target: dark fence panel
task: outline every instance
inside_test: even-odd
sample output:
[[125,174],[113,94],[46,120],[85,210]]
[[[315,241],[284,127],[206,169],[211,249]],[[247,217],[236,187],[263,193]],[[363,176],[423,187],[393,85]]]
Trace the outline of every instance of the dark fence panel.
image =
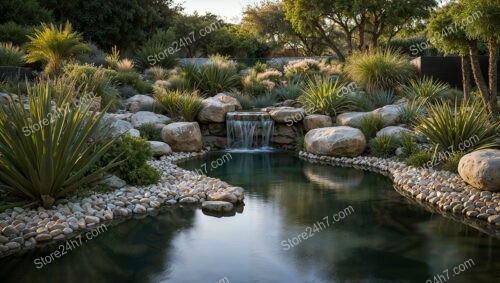
[[[459,56],[448,56],[444,57],[440,56],[424,56],[413,59],[412,63],[418,67],[420,76],[431,76],[434,78],[447,83],[451,86],[462,90],[462,82],[461,61]],[[479,60],[482,72],[487,82],[488,80],[488,56],[479,56]],[[471,69],[471,85],[475,85]]]

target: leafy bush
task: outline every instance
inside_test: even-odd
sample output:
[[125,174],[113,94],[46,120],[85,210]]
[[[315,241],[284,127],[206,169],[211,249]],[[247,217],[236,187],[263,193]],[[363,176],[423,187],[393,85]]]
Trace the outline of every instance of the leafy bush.
[[0,42],[10,42],[15,45],[20,46],[24,45],[30,39],[26,36],[33,32],[33,28],[25,26],[22,26],[16,23],[11,21],[6,23],[0,24]]
[[255,97],[254,97],[252,101],[253,107],[258,108],[262,108],[266,107],[271,106],[277,102],[277,98],[276,97],[273,93],[269,92],[267,94]]
[[384,127],[384,122],[381,116],[382,115],[369,115],[365,117],[363,117],[360,121],[359,126],[358,128],[362,131],[366,138],[367,139],[369,139],[375,137],[376,133]]
[[253,71],[257,73],[261,73],[266,71],[268,68],[267,64],[261,62],[257,62],[252,68]]
[[82,63],[88,64],[92,64],[98,66],[104,66],[107,64],[105,59],[106,55],[106,53],[100,49],[99,48],[98,46],[88,41],[87,45],[89,49],[87,52],[81,54],[76,56],[76,60]]
[[297,100],[302,103],[306,109],[308,113],[316,113],[333,116],[348,110],[353,106],[352,101],[344,92],[346,84],[333,79],[316,76],[313,78],[308,80],[302,91],[303,93]]
[[183,74],[186,84],[192,89],[198,89],[202,94],[211,96],[226,91],[230,91],[237,88],[241,85],[241,79],[235,63],[226,59],[222,59],[221,57],[216,57],[212,56],[209,63],[199,66],[190,64],[186,64],[183,69]]
[[440,99],[448,92],[449,86],[446,84],[427,77],[422,78],[410,80],[409,85],[402,88],[405,95],[414,100],[420,98],[424,98],[432,102],[438,101]]
[[30,41],[27,46],[27,54],[24,59],[29,63],[33,63],[39,61],[45,61],[47,64],[45,70],[46,74],[53,74],[59,71],[61,68],[63,61],[76,55],[81,54],[90,50],[88,46],[82,42],[82,36],[72,30],[72,25],[67,21],[64,27],[60,26],[56,26],[53,24],[48,25],[42,24],[41,29],[35,29],[33,36],[29,36]]
[[158,80],[164,80],[168,78],[168,74],[166,70],[164,68],[157,66],[156,66],[146,69],[144,73],[146,77],[154,82]]
[[123,85],[129,85],[135,88],[139,93],[143,94],[147,93],[151,93],[152,89],[152,85],[151,84],[147,82],[142,80],[138,74],[134,72],[118,72],[115,78],[115,80],[118,84]]
[[425,99],[424,100],[420,99],[415,99],[417,100],[410,100],[407,104],[399,106],[399,110],[398,112],[400,120],[403,123],[411,126],[415,126],[418,122],[420,117],[425,113],[425,109],[424,105]]
[[369,97],[372,103],[372,104],[375,108],[379,108],[394,103],[395,99],[394,91],[390,90],[383,90],[377,89],[371,93]]
[[33,86],[28,88],[28,101],[31,111],[25,111],[23,98],[16,102],[11,98],[6,106],[0,103],[0,189],[16,195],[40,203],[45,207],[51,207],[55,200],[63,197],[82,186],[89,184],[99,179],[102,173],[117,165],[113,158],[101,163],[100,169],[90,171],[91,167],[109,150],[114,141],[108,138],[98,126],[105,112],[99,112],[92,111],[82,103],[75,107],[73,91],[75,87],[74,82],[57,100],[57,109],[52,110],[52,101],[53,95],[48,83],[37,83]]
[[102,157],[96,165],[97,169],[113,160],[119,160],[121,163],[116,168],[115,174],[129,183],[136,185],[142,185],[156,183],[158,182],[160,175],[158,171],[147,164],[146,161],[153,158],[153,153],[148,143],[143,139],[126,135],[112,145]]
[[233,97],[237,99],[242,107],[243,110],[248,110],[253,108],[253,104],[252,97],[236,92],[229,92],[228,94]]
[[139,94],[135,88],[131,86],[127,85],[122,85],[124,86],[119,86],[117,89],[120,97],[123,98],[129,98]]
[[400,144],[402,148],[402,155],[403,157],[407,157],[415,153],[419,150],[417,145],[413,136],[407,133],[403,133],[400,142]]
[[377,157],[381,157],[386,158],[394,154],[399,145],[399,141],[387,135],[382,135],[377,137],[370,140],[369,145],[370,150],[371,154]]
[[460,102],[463,100],[464,96],[464,92],[456,88],[450,88],[442,94],[441,97],[443,100],[451,102],[457,101]]
[[161,135],[161,129],[157,128],[154,124],[144,124],[137,128],[139,130],[141,137],[147,140],[154,141],[160,141],[162,140]]
[[169,117],[182,117],[186,121],[194,121],[196,117],[201,110],[204,106],[203,102],[196,92],[191,92],[175,90],[176,91],[169,90],[165,90],[161,88],[156,87],[154,90],[154,97],[159,107],[167,113]]
[[284,101],[285,100],[295,100],[302,95],[302,87],[300,83],[292,83],[290,82],[285,85],[276,87],[273,91],[277,97]]
[[456,173],[458,173],[458,165],[460,160],[465,154],[465,153],[461,151],[457,151],[453,153],[452,153],[450,157],[447,159],[443,165],[443,168],[448,171]]
[[[499,136],[500,130],[500,123],[490,121],[489,116],[486,109],[479,100],[470,104],[464,99],[461,104],[455,103],[452,109],[449,103],[440,102],[433,105],[431,103],[427,108],[429,118],[419,117],[420,124],[417,129],[433,142],[437,146],[439,150],[447,150],[451,152],[462,150],[469,152],[475,150],[500,146],[495,140]],[[465,144],[469,145],[464,148]]]
[[13,44],[9,42],[5,43],[0,42],[0,66],[13,66],[18,67],[23,66],[24,62],[23,58],[24,54],[20,48],[16,46],[12,45]]
[[381,89],[390,90],[400,84],[404,84],[405,82],[416,74],[416,67],[410,63],[408,58],[391,49],[388,49],[383,51],[379,50],[369,51],[353,54],[347,58],[344,69],[351,78],[357,83],[365,86],[366,90],[370,92],[374,91],[376,89]]
[[116,68],[118,72],[132,72],[135,66],[133,61],[126,58],[123,59],[116,62]]
[[352,102],[352,110],[357,111],[367,112],[371,111],[375,109],[375,107],[372,100],[369,96],[361,94],[356,94],[358,95],[355,95],[350,98]]
[[405,159],[405,163],[410,166],[418,167],[426,165],[428,162],[432,161],[433,157],[433,153],[429,151],[425,150],[424,150],[413,153]]
[[[155,66],[159,66],[167,69],[171,69],[177,65],[177,59],[176,54],[172,54],[166,53],[163,51],[168,50],[168,46],[164,44],[156,42],[148,42],[141,48],[137,52],[134,60],[139,70],[144,70],[151,67]],[[157,59],[153,56],[160,54],[160,53],[168,56],[162,56]]]

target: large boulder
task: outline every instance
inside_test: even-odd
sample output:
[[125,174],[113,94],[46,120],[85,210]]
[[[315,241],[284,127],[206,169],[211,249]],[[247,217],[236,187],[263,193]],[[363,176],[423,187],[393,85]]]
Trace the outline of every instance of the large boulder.
[[106,128],[99,132],[103,132],[109,129],[111,137],[116,137],[128,133],[132,136],[136,137],[139,136],[139,132],[133,128],[132,124],[126,121],[117,118],[109,114],[105,114],[102,119],[101,122],[101,127]]
[[303,121],[303,125],[305,130],[307,131],[318,128],[330,127],[333,125],[331,117],[326,115],[313,114],[313,115],[306,116]]
[[366,145],[366,140],[362,132],[358,129],[344,126],[338,127],[331,127],[314,129],[310,131],[305,135],[304,144],[305,150],[315,154],[337,156],[357,156],[364,152]]
[[359,127],[362,119],[370,115],[370,112],[346,112],[348,113],[339,114],[336,118],[336,125],[339,126]]
[[338,115],[336,121],[338,126],[342,126],[359,127],[360,123],[363,118],[368,117],[372,115],[379,116],[381,117],[385,126],[394,125],[399,121],[399,110],[401,106],[397,105],[386,105],[386,106],[376,109],[370,112],[349,112]]
[[152,149],[154,157],[155,156],[160,156],[167,155],[172,153],[172,151],[171,147],[167,144],[163,142],[157,141],[148,141],[149,144],[151,149]]
[[146,95],[135,95],[126,100],[126,105],[128,109],[132,112],[145,111],[151,111],[155,102],[154,98]]
[[492,149],[483,149],[485,150],[480,150],[467,154],[461,158],[458,167],[458,171],[463,180],[478,189],[497,192],[500,191],[500,150]]
[[271,118],[272,119],[277,123],[287,123],[287,125],[292,125],[293,123],[297,123],[301,121],[304,117],[305,113],[303,108],[283,107],[277,107],[273,108],[269,108],[269,114]]
[[172,150],[176,151],[187,152],[196,152],[202,150],[202,138],[200,128],[197,122],[176,122],[168,125],[163,128],[161,134],[163,141],[164,141],[171,146]]
[[389,126],[384,128],[377,132],[376,136],[379,137],[385,135],[397,140],[401,140],[403,134],[413,135],[412,131],[406,128],[398,126]]
[[131,119],[131,123],[133,127],[137,128],[143,125],[148,124],[167,124],[171,122],[171,120],[169,117],[151,112],[147,111],[139,111],[132,115],[130,119]]
[[396,124],[399,120],[399,114],[401,106],[397,105],[386,105],[386,106],[376,109],[371,112],[369,112],[373,115],[380,115],[385,125],[387,126]]
[[227,113],[239,110],[242,108],[239,102],[236,98],[230,96],[223,93],[220,93],[215,96],[207,98],[203,101],[204,105],[203,109],[200,112],[197,117],[198,121],[208,123],[215,122],[220,123],[225,121]]

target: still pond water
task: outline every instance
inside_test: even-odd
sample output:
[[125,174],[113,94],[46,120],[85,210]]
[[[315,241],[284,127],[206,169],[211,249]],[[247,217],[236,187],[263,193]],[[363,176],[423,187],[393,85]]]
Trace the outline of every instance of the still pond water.
[[[20,256],[11,256],[0,260],[0,282],[147,282],[241,283],[252,282],[440,282],[500,282],[500,240],[458,222],[427,211],[398,194],[392,187],[390,179],[382,175],[349,168],[340,168],[307,163],[285,152],[232,153],[231,159],[215,169],[209,170],[208,175],[246,188],[245,205],[234,216],[221,218],[205,215],[199,208],[186,206],[164,209],[159,215],[138,220],[129,220],[110,227],[97,238],[87,242],[41,269],[35,267],[34,260],[57,250],[57,245],[35,250]],[[198,169],[205,163],[209,163],[227,153],[212,153],[202,159],[180,163],[181,167],[192,170]],[[454,275],[453,268],[471,259],[474,263],[458,275]],[[450,278],[438,277],[446,270]]]

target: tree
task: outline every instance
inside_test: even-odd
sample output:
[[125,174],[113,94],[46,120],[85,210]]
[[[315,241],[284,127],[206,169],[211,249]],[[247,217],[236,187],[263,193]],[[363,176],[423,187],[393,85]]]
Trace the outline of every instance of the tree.
[[483,41],[488,42],[489,58],[489,65],[488,69],[489,87],[486,82],[480,68],[478,57],[478,49],[477,44],[469,44],[469,50],[474,78],[482,98],[490,114],[494,115],[498,114],[497,86],[498,80],[497,76],[498,68],[497,64],[498,58],[498,43],[500,36],[500,4],[498,0],[462,0],[459,4],[459,9],[462,13],[455,15],[455,21],[464,25],[464,29],[468,37],[472,39],[472,42]]
[[51,11],[40,6],[40,3],[36,0],[10,0],[6,1],[0,1],[0,11],[2,11],[2,15],[0,18],[0,24],[6,23],[11,21],[17,24],[26,26],[34,25],[38,25],[42,22],[48,23],[53,21]]
[[468,38],[463,28],[457,25],[454,20],[454,15],[460,13],[460,7],[456,3],[452,3],[436,11],[431,17],[427,27],[427,37],[434,47],[435,47],[446,55],[453,54],[457,54],[461,56],[462,79],[464,98],[468,100],[471,88],[470,79],[471,81],[470,65],[469,46],[478,43]]
[[[284,6],[287,18],[298,32],[305,34],[312,32],[321,36],[325,43],[336,53],[340,60],[344,62],[345,56],[357,50],[373,49],[377,47],[379,39],[383,36],[387,36],[389,40],[405,27],[419,20],[428,16],[428,10],[436,5],[435,0],[284,0]],[[343,44],[347,50],[347,54],[343,52]]]
[[27,46],[27,53],[24,57],[28,63],[33,63],[39,61],[45,61],[47,64],[45,70],[46,74],[53,74],[59,71],[64,60],[68,59],[74,56],[85,52],[89,50],[88,46],[82,42],[82,38],[80,34],[73,31],[71,25],[68,21],[64,27],[52,24],[48,25],[42,24],[41,29],[36,29],[33,36],[29,36],[30,41]]

